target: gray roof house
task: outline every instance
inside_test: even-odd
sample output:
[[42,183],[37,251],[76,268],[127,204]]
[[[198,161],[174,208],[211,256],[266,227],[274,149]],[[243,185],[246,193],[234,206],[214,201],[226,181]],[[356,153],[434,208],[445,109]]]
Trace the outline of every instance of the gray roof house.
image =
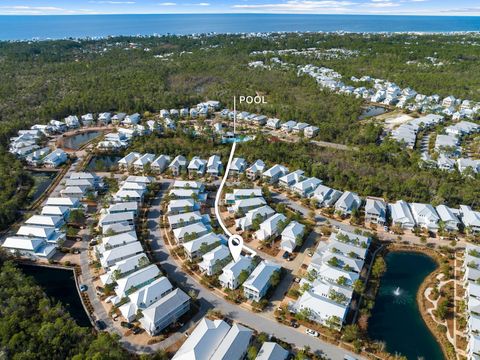
[[232,261],[224,267],[222,273],[219,277],[219,282],[223,288],[227,288],[233,290],[237,288],[241,285],[238,281],[238,278],[241,272],[245,270],[250,273],[252,269],[252,258],[243,256],[240,256],[238,262]]
[[393,204],[389,204],[389,211],[391,215],[392,221],[392,225],[396,225],[402,228],[407,229],[412,229],[416,224],[409,206],[404,200],[400,200]]
[[253,333],[253,331],[245,326],[234,323],[210,359],[223,360],[241,360],[245,357],[249,343]]
[[266,167],[265,163],[261,160],[256,160],[250,167],[246,169],[246,174],[248,179],[253,180],[257,179],[258,177],[262,176],[263,172],[264,171]]
[[451,231],[455,231],[459,229],[459,225],[462,224],[457,215],[458,211],[456,209],[455,211],[445,205],[437,205],[436,210],[439,216],[445,227],[445,230]]
[[168,326],[173,322],[176,321],[190,309],[190,297],[184,292],[181,289],[177,288],[165,296],[142,311],[143,317],[139,319],[142,326],[151,336],[156,335]]
[[248,279],[244,282],[243,286],[244,290],[244,294],[246,298],[251,300],[258,301],[265,296],[270,286],[270,279],[275,271],[280,271],[281,267],[278,265],[268,261],[264,260],[258,265],[250,275]]
[[367,197],[365,207],[365,223],[373,223],[383,225],[386,223],[387,217],[387,206],[383,199],[370,197]]
[[272,184],[278,182],[280,178],[287,174],[288,174],[289,170],[284,166],[277,164],[276,164],[269,169],[263,172],[263,178],[267,180],[268,182]]
[[202,318],[195,329],[192,332],[174,356],[172,360],[210,360],[215,351],[221,343],[223,339],[230,330],[230,326],[223,320],[210,320],[206,318]]
[[321,207],[330,207],[334,205],[338,200],[343,193],[340,191],[331,188],[325,185],[320,184],[314,191],[312,195],[312,197],[318,201],[318,206]]
[[264,342],[262,346],[259,351],[255,360],[286,360],[289,354],[289,352],[275,342]]
[[419,227],[425,228],[429,230],[434,231],[438,230],[438,223],[440,219],[435,209],[432,205],[428,204],[416,203],[411,203],[410,208],[415,221]]
[[335,204],[335,210],[341,212],[342,214],[347,215],[351,214],[354,209],[356,209],[360,208],[362,201],[360,197],[356,193],[348,191],[347,191],[343,193]]
[[280,248],[285,251],[287,251],[292,254],[297,245],[297,239],[304,237],[305,226],[301,224],[296,221],[292,221],[284,229],[281,234],[281,241]]

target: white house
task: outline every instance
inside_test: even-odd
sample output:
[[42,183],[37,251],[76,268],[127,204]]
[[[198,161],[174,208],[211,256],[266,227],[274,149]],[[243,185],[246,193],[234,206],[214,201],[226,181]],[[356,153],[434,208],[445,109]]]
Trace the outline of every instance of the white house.
[[148,259],[144,253],[141,253],[125,259],[120,261],[119,261],[108,269],[105,274],[100,275],[101,282],[105,285],[110,284],[116,281],[117,279],[127,275],[132,272],[137,271],[140,267],[149,265],[150,263]]
[[319,131],[319,128],[315,126],[311,126],[311,125],[304,129],[304,133],[305,137],[310,138],[312,138],[318,135]]
[[219,277],[219,282],[223,288],[227,288],[233,290],[237,288],[241,285],[239,282],[239,277],[242,271],[245,271],[250,274],[252,267],[252,260],[250,257],[240,256],[238,262],[232,261],[223,268],[222,273]]
[[185,199],[177,199],[171,200],[167,208],[167,213],[173,215],[183,213],[191,212],[199,209],[199,207],[197,203],[192,199],[187,198]]
[[140,154],[136,152],[131,152],[118,161],[118,166],[119,168],[124,170],[131,166],[137,159],[141,157],[141,154]]
[[334,205],[343,194],[341,191],[336,190],[324,185],[320,184],[313,192],[312,196],[318,203],[318,207],[330,207]]
[[339,319],[338,323],[340,327],[345,320],[348,310],[348,306],[343,304],[338,303],[326,297],[322,296],[310,291],[305,291],[301,297],[297,301],[294,305],[295,312],[299,312],[305,309],[309,309],[309,316],[310,320],[326,325],[333,319]]
[[230,163],[229,175],[232,176],[237,176],[240,174],[244,173],[247,167],[247,163],[245,159],[241,158],[233,158],[231,164]]
[[103,268],[107,268],[111,266],[116,264],[117,262],[138,254],[143,253],[143,249],[140,242],[136,241],[125,245],[116,247],[109,250],[104,250],[106,251],[99,255],[100,262]]
[[55,254],[56,250],[56,245],[48,243],[45,239],[32,237],[18,236],[10,236],[12,237],[7,237],[1,246],[7,251],[16,256],[21,256],[26,257],[33,260],[44,259],[49,259]]
[[242,212],[240,213],[245,213],[253,209],[266,205],[266,202],[263,197],[255,197],[251,198],[248,198],[236,200],[235,201],[232,207],[235,212],[237,213]]
[[164,172],[167,168],[171,160],[170,156],[164,155],[159,155],[151,164],[151,168],[153,172],[160,174]]
[[183,245],[185,252],[189,259],[194,259],[198,257],[202,256],[205,251],[202,248],[202,246],[206,248],[207,251],[213,247],[222,244],[226,244],[227,242],[223,236],[224,235],[218,235],[212,232],[204,232],[202,231],[198,237],[190,241],[184,242]]
[[356,193],[348,191],[347,191],[343,193],[335,204],[335,210],[345,215],[348,215],[352,213],[355,209],[359,209],[361,205],[362,201],[360,197]]
[[197,326],[176,353],[172,359],[173,360],[206,360],[211,359],[213,354],[229,331],[230,327],[224,320],[210,320],[206,318],[202,318]]
[[211,175],[212,176],[217,177],[222,174],[221,173],[223,168],[223,166],[218,155],[213,155],[208,159],[207,166],[207,174]]
[[260,225],[260,228],[254,234],[255,238],[261,241],[269,240],[278,235],[282,224],[285,225],[288,219],[281,213],[277,213],[263,221]]
[[117,279],[117,285],[114,290],[117,295],[120,299],[126,297],[132,292],[146,285],[156,278],[162,275],[157,265],[152,264],[131,273],[124,277]]
[[183,315],[189,311],[190,307],[190,297],[184,292],[178,288],[169,293],[165,296],[142,311],[143,317],[139,320],[142,326],[150,336],[156,335],[175,321],[177,321]]
[[34,215],[25,221],[26,226],[27,225],[50,227],[57,229],[59,229],[65,222],[63,217],[61,216],[39,215]]
[[365,207],[365,222],[383,225],[387,222],[387,206],[383,199],[375,198],[371,197],[367,197]]
[[133,322],[136,318],[139,310],[143,310],[150,306],[174,290],[172,285],[167,277],[161,277],[131,293],[129,296],[130,301],[120,306],[119,309],[122,315],[128,322]]
[[[209,227],[202,223],[195,223],[183,227],[177,228],[173,230],[174,237],[177,243],[184,243],[185,238],[192,239],[196,239],[206,234],[210,231]],[[194,243],[188,246],[193,248]],[[199,246],[200,248],[201,243],[200,241]]]
[[442,222],[443,222],[445,229],[445,230],[452,231],[456,231],[458,230],[461,223],[457,215],[457,211],[453,211],[453,210],[445,205],[437,205],[436,210]]
[[304,171],[299,169],[295,171],[294,171],[283,176],[279,178],[279,182],[278,180],[279,185],[285,188],[289,188],[293,187],[296,183],[303,181],[305,179],[304,172]]
[[261,160],[256,160],[246,171],[247,178],[251,180],[255,180],[262,175],[266,167],[265,163]]
[[253,333],[253,331],[245,326],[234,323],[217,348],[211,358],[211,359],[226,360],[243,360],[245,357],[249,343]]
[[418,226],[425,228],[429,230],[434,231],[438,230],[438,223],[440,219],[435,209],[432,205],[428,204],[416,203],[411,203],[410,208],[415,221]]
[[132,211],[128,212],[126,212],[110,214],[108,213],[103,215],[99,221],[99,226],[102,227],[116,223],[125,222],[126,222],[130,224],[134,224],[135,218],[135,213]]
[[289,357],[289,352],[275,342],[264,342],[262,346],[259,351],[255,360],[285,360]]
[[314,177],[310,177],[293,185],[293,191],[300,195],[302,197],[309,197],[313,194],[315,190],[322,182],[321,180]]
[[244,217],[235,220],[236,229],[239,230],[244,230],[242,231],[248,230],[252,227],[254,220],[262,222],[271,216],[275,214],[275,212],[270,206],[266,205],[248,211]]
[[409,206],[404,200],[400,200],[393,204],[389,204],[389,211],[391,215],[392,221],[392,225],[396,225],[404,229],[412,229],[416,224]]
[[181,172],[181,171],[186,169],[187,165],[187,160],[184,156],[180,155],[176,156],[169,165],[170,166],[168,166],[171,171],[173,176],[178,176]]
[[202,256],[202,260],[199,264],[199,267],[206,275],[211,276],[217,273],[222,270],[222,263],[227,260],[231,258],[229,249],[224,245],[220,245],[206,253]]
[[57,149],[47,155],[43,158],[43,162],[44,166],[51,168],[55,168],[65,163],[68,159],[66,152],[61,149]]
[[267,181],[272,184],[278,182],[279,179],[285,175],[288,174],[289,170],[284,166],[277,164],[275,165],[269,169],[263,172],[263,178]]
[[205,219],[198,210],[193,212],[183,213],[179,214],[171,215],[167,217],[169,224],[171,229],[175,229],[181,227],[182,227],[199,222],[204,221],[208,218],[207,214]]
[[154,154],[146,153],[139,158],[133,162],[134,169],[137,171],[144,171],[147,164],[151,164],[155,158],[155,156]]
[[264,260],[258,265],[250,275],[248,279],[243,283],[244,294],[247,299],[255,301],[260,301],[266,294],[271,285],[270,280],[274,272],[280,271],[281,267],[280,266],[266,260]]
[[188,165],[187,169],[190,176],[191,175],[196,175],[203,176],[205,173],[206,169],[207,161],[197,156],[194,156]]
[[292,221],[284,229],[281,234],[281,241],[280,248],[285,251],[287,251],[292,254],[297,245],[297,240],[303,238],[305,229],[305,226],[301,224],[296,221]]
[[480,232],[480,212],[472,210],[471,207],[464,205],[460,205],[460,209],[461,219],[466,228],[470,231],[476,233]]

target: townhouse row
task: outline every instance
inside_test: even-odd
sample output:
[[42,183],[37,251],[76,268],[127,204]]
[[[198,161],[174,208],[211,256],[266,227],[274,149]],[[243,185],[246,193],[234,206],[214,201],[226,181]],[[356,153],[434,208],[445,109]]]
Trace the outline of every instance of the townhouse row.
[[469,360],[480,360],[480,247],[469,243],[466,247],[464,256],[462,269],[464,273],[463,276],[463,285],[465,289],[465,295],[467,322],[466,334],[468,339],[467,354]]
[[241,256],[237,262],[233,261],[227,245],[228,241],[223,234],[217,234],[213,232],[209,215],[201,213],[202,203],[206,197],[203,184],[195,181],[177,181],[173,183],[169,193],[170,200],[167,209],[167,220],[176,244],[182,247],[188,259],[197,261],[201,272],[208,276],[218,275],[221,286],[232,290],[236,289],[241,285],[240,280],[242,272],[249,277],[243,283],[244,296],[248,299],[254,301],[259,301],[264,297],[271,286],[271,279],[274,273],[280,271],[281,267],[271,262],[263,260],[258,265],[251,256]]
[[294,252],[296,248],[303,244],[303,240],[306,235],[304,225],[296,221],[289,222],[285,215],[276,212],[268,205],[263,197],[261,188],[253,188],[249,189],[234,189],[232,193],[226,193],[224,202],[230,212],[234,213],[238,216],[235,220],[235,230],[240,233],[254,229],[253,238],[265,242],[272,242],[279,236],[281,237],[280,248],[290,254]]
[[[301,134],[308,138],[312,138],[319,134],[319,128],[304,122],[297,122],[293,120],[283,121],[277,118],[269,118],[264,115],[260,115],[244,111],[242,112],[237,112],[237,120],[243,121],[260,127],[264,127],[271,130],[280,130],[286,133]],[[228,109],[224,109],[219,113],[222,118],[233,120],[235,116],[235,112]]]
[[193,157],[189,162],[183,155],[179,155],[172,159],[169,155],[161,155],[157,156],[149,153],[145,154],[141,154],[136,152],[131,152],[117,162],[119,169],[124,171],[132,168],[136,171],[143,172],[147,169],[154,173],[159,174],[169,170],[173,176],[177,176],[185,172],[193,176],[201,176],[208,175],[213,177],[217,177],[221,175],[223,171],[223,165],[219,155],[213,155],[206,159],[202,159],[197,156]]
[[63,188],[59,193],[60,197],[49,197],[42,208],[41,213],[30,217],[18,230],[15,236],[7,237],[1,246],[16,256],[26,257],[32,260],[50,259],[55,253],[57,249],[66,238],[65,228],[70,219],[70,214],[74,211],[84,212],[87,207],[80,202],[86,197],[87,193],[95,194],[97,190],[103,186],[102,179],[93,174],[82,172],[73,172],[69,176],[62,184]]
[[104,272],[100,277],[101,283],[106,287],[113,289],[114,294],[107,297],[105,301],[112,304],[127,322],[137,322],[152,336],[157,335],[189,311],[190,307],[190,297],[180,289],[174,287],[155,264],[151,264],[136,234],[135,225],[138,216],[139,208],[142,204],[144,195],[153,179],[141,176],[129,176],[121,185],[117,193],[113,195],[112,200],[109,207],[101,210],[98,224],[102,234],[96,239],[95,254]]
[[341,329],[349,312],[355,284],[360,278],[371,241],[369,237],[340,230],[336,233],[332,233],[327,243],[323,243],[317,248],[307,269],[307,276],[300,281],[300,288],[301,296],[295,301],[289,303],[288,308],[293,313],[302,313],[309,319],[325,326]]

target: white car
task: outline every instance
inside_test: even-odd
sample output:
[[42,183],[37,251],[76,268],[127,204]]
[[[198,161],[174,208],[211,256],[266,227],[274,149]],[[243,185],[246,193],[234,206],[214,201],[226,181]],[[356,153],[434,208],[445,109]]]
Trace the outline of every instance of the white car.
[[318,337],[319,335],[319,333],[317,331],[307,328],[305,331],[307,335],[309,335],[313,337]]

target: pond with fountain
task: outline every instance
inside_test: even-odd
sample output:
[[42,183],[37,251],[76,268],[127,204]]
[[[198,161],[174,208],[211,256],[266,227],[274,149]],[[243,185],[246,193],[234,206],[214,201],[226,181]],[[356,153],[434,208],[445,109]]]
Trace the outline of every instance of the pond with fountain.
[[386,257],[387,270],[382,278],[372,315],[369,321],[368,332],[371,339],[385,342],[387,352],[401,354],[409,359],[415,360],[421,358],[428,360],[439,360],[444,359],[440,346],[422,319],[416,300],[416,295],[421,284],[428,275],[435,270],[437,266],[434,260],[426,255],[410,252],[389,252]]

